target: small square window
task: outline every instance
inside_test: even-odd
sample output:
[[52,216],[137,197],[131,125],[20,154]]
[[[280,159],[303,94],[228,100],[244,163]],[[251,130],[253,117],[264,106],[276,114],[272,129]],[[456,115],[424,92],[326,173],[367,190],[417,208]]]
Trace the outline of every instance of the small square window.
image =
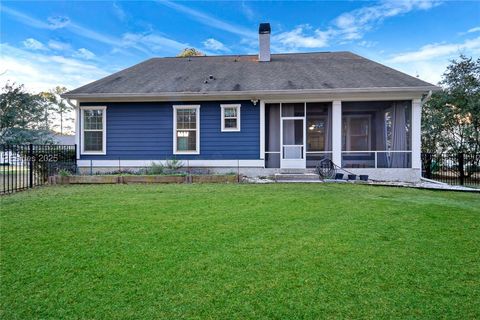
[[221,105],[221,131],[224,132],[240,131],[240,106],[239,104],[237,105]]

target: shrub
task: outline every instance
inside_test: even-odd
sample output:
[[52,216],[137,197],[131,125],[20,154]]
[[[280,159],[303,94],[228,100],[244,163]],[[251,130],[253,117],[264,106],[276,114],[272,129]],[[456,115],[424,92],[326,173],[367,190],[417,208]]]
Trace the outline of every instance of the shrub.
[[184,165],[182,161],[177,159],[173,159],[171,160],[166,160],[165,165],[166,168],[171,171],[176,171],[182,168],[183,168]]
[[153,175],[160,175],[164,174],[165,170],[165,167],[160,163],[158,163],[152,162],[149,168],[146,169],[146,174]]
[[64,177],[71,176],[71,172],[68,170],[64,169],[60,169],[58,172],[58,175]]

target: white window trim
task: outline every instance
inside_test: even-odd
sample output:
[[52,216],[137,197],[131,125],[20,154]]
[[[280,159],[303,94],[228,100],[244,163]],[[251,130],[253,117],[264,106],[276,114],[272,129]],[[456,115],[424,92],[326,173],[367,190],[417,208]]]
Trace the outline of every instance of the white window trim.
[[[80,109],[81,136],[81,155],[106,155],[106,128],[107,116],[106,112],[107,106],[81,106]],[[84,120],[84,110],[102,110],[103,119],[102,120],[102,130],[103,134],[102,143],[102,151],[85,151],[85,147],[84,143],[85,139]]]
[[[200,154],[200,105],[173,105],[173,154],[177,155]],[[196,109],[196,151],[178,151],[177,148],[177,110],[181,109]]]
[[371,115],[360,115],[354,114],[356,115],[344,115],[343,118],[347,119],[347,126],[346,139],[346,143],[345,150],[342,150],[342,152],[350,152],[348,151],[351,147],[351,143],[350,126],[350,120],[353,118],[368,118],[369,127],[368,136],[368,149],[366,150],[361,150],[361,152],[366,152],[371,151],[372,128],[372,124]]
[[[239,104],[221,104],[221,131],[224,132],[237,132],[241,131],[241,105]],[[225,108],[236,108],[237,110],[237,117],[236,115],[237,123],[237,127],[235,128],[225,128],[225,119],[224,112]]]

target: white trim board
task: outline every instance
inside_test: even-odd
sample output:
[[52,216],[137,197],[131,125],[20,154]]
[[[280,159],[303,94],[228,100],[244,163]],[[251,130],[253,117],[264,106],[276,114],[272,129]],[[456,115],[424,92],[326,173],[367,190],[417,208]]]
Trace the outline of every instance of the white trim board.
[[[229,167],[233,168],[240,167],[255,167],[264,168],[264,160],[180,160],[184,166],[195,167]],[[158,160],[160,159],[152,160],[87,160],[83,159],[76,162],[79,167],[91,167],[89,166],[98,167],[146,167],[150,166],[153,162],[159,164],[166,164],[167,160]]]
[[81,114],[78,101],[76,101],[75,104],[76,105],[75,110],[75,143],[77,146],[76,154],[76,158],[77,160],[80,159],[80,154],[81,150],[80,143],[80,137],[81,133],[80,128],[80,122],[81,122],[80,118],[80,114]]
[[265,159],[265,103],[262,99],[260,102],[260,111],[259,109],[260,115],[260,159]]
[[247,95],[208,95],[168,97],[169,96],[139,96],[117,97],[87,97],[77,98],[81,103],[88,102],[98,103],[111,102],[166,102],[185,103],[205,101],[236,101],[265,100],[265,103],[292,102],[331,102],[335,100],[348,101],[387,101],[421,99],[423,95],[428,93],[427,90],[422,92],[399,92],[355,93],[340,93],[336,94],[326,93],[309,93],[287,94],[281,94],[273,95],[269,94]]
[[101,93],[87,94],[83,93],[73,94],[63,94],[62,97],[72,99],[78,99],[81,101],[87,101],[85,99],[112,99],[139,99],[144,101],[151,99],[158,101],[165,99],[170,102],[174,99],[178,101],[184,99],[193,99],[191,101],[202,99],[216,97],[223,99],[228,98],[237,99],[241,97],[248,99],[257,99],[276,96],[282,98],[286,96],[319,95],[328,95],[335,96],[343,94],[365,94],[398,93],[402,94],[409,93],[411,98],[419,94],[421,95],[430,91],[438,91],[442,88],[435,86],[420,86],[418,87],[380,87],[358,88],[311,89],[275,90],[263,90],[241,91],[237,92],[233,91],[199,92],[172,92],[150,93]]
[[421,127],[422,107],[420,99],[412,99],[411,120],[411,139],[412,161],[412,168],[420,169],[422,168],[421,157]]

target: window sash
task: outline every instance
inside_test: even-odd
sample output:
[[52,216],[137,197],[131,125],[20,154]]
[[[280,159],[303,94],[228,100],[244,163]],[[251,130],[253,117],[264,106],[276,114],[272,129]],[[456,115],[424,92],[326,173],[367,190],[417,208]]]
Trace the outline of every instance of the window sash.
[[[236,107],[224,107],[224,118],[237,118],[238,112],[238,108]],[[233,115],[230,115],[230,111],[231,113]]]
[[[100,109],[85,109],[83,112],[84,129],[87,130],[103,130],[103,115],[104,111]],[[90,115],[88,114],[91,113]]]

